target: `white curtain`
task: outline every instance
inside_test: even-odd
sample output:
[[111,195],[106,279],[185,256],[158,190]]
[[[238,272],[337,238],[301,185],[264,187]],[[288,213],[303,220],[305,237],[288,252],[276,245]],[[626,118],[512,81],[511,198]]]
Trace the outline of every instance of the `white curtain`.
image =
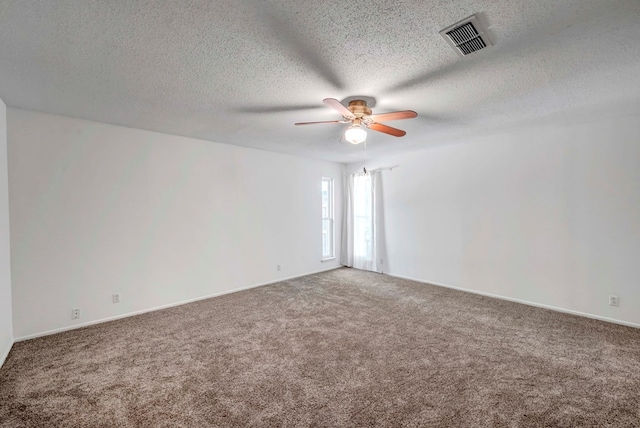
[[384,240],[382,234],[382,197],[381,174],[378,170],[373,172],[352,174],[347,177],[343,194],[345,196],[341,256],[341,265],[367,270],[381,272],[380,255],[384,253],[382,247]]

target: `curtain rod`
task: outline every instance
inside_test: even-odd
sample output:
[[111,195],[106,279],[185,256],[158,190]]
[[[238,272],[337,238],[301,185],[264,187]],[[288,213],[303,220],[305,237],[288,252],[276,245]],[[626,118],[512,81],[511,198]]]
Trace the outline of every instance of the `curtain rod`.
[[369,171],[371,172],[387,170],[391,171],[392,170],[399,167],[399,165],[395,165],[393,166],[387,167],[383,167],[371,170]]

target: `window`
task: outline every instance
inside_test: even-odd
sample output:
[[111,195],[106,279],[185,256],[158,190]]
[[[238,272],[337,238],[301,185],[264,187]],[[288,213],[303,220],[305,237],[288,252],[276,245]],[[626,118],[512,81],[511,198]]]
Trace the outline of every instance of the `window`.
[[354,237],[354,256],[368,262],[372,262],[373,252],[373,211],[372,188],[372,178],[371,174],[356,174],[354,178],[353,203],[353,213],[354,217],[353,221]]
[[334,243],[335,239],[334,230],[334,180],[331,178],[322,177],[322,192],[322,260],[333,259],[335,256],[335,247]]

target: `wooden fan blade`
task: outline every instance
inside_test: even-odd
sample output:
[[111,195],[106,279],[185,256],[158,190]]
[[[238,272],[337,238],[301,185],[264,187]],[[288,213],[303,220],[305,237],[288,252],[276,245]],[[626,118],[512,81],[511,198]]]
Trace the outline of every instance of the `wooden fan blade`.
[[308,125],[315,124],[334,123],[344,123],[344,121],[335,120],[333,121],[326,121],[308,122],[303,122],[295,123],[295,125]]
[[349,118],[353,118],[355,117],[352,112],[343,105],[339,100],[332,98],[327,98],[323,100],[325,104],[339,112],[343,117]]
[[401,137],[407,134],[406,133],[406,132],[402,130],[378,123],[373,123],[367,126],[369,127],[369,128],[379,132],[385,133],[396,137]]
[[373,120],[379,122],[407,119],[414,118],[418,116],[416,112],[409,110],[399,111],[379,114],[375,114],[368,116]]

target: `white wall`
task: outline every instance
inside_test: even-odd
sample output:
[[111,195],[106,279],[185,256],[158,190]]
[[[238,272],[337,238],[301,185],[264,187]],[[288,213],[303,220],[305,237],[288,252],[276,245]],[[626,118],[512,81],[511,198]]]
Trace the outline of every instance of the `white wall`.
[[9,213],[8,184],[7,155],[7,145],[6,106],[0,99],[0,366],[2,365],[11,348],[13,341],[12,312],[11,280],[10,257],[10,236]]
[[[383,173],[385,221],[388,254],[385,271],[392,274],[562,309],[633,324],[640,325],[640,121],[637,115],[577,124],[529,125],[521,129],[433,146],[425,150],[369,164],[369,168],[396,165],[400,167]],[[609,294],[620,296],[620,307],[608,306]],[[348,165],[350,171],[360,165]]]
[[[14,334],[17,339],[209,295],[337,267],[337,261],[321,263],[321,176],[334,176],[338,193],[341,188],[343,165],[239,147],[10,108],[8,114],[13,285]],[[81,308],[81,320],[71,321],[71,308]],[[111,295],[120,291],[123,302],[113,305]]]

